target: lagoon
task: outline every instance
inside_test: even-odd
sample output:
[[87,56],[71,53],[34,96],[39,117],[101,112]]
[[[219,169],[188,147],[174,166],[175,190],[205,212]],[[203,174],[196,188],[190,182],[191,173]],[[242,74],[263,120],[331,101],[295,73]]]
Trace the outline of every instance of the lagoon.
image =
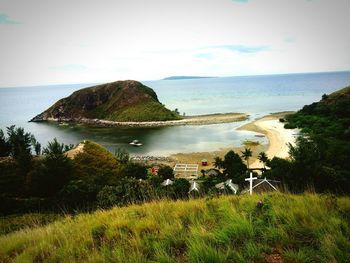
[[[55,138],[62,142],[75,144],[85,139],[93,140],[113,151],[117,147],[124,147],[133,154],[165,155],[180,152],[211,151],[234,146],[240,146],[245,139],[261,140],[264,144],[266,139],[254,137],[255,133],[234,130],[248,121],[242,122],[196,126],[187,126],[144,128],[115,128],[93,127],[82,125],[67,125],[61,126],[51,123],[27,123],[30,119],[50,106],[60,98],[68,96],[74,91],[95,84],[75,84],[69,85],[0,88],[0,130],[14,124],[22,127],[34,134],[38,140],[45,146],[47,142]],[[234,112],[245,112],[251,115],[250,120],[260,117],[273,112],[296,110],[307,104],[320,100],[322,94],[328,94],[338,89],[350,85],[350,72],[332,72],[330,73],[318,73],[254,76],[172,80],[140,81],[155,90],[160,101],[170,109],[177,109],[182,113],[189,115]],[[135,139],[139,140],[145,145],[138,148],[130,146],[129,142]]]

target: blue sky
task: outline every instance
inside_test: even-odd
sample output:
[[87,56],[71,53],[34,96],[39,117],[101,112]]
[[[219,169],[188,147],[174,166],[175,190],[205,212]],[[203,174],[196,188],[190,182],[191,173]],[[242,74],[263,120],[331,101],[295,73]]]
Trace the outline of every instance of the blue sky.
[[102,82],[124,79],[149,80],[175,75],[226,76],[350,70],[350,32],[347,27],[350,8],[349,0],[223,0],[150,0],[146,1],[130,0],[81,0],[69,1],[37,0],[33,1],[11,0],[0,0],[0,55],[1,59],[0,72],[0,86],[12,86],[46,84]]

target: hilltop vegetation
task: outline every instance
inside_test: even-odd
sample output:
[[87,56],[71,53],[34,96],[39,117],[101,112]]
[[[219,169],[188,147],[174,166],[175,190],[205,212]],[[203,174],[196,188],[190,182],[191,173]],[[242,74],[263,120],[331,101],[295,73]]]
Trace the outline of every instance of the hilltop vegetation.
[[276,159],[271,168],[277,168],[275,175],[280,174],[287,182],[295,181],[298,188],[302,190],[308,185],[315,187],[315,190],[322,192],[331,191],[349,193],[350,185],[350,86],[328,95],[323,95],[322,100],[305,106],[295,114],[287,116],[285,128],[300,128],[303,134],[298,140],[297,147],[291,147],[290,153],[292,157],[291,163],[281,160]]
[[58,101],[47,110],[33,118],[32,121],[40,121],[53,119],[57,120],[74,121],[84,118],[91,119],[99,119],[122,122],[129,121],[160,121],[181,119],[176,112],[168,110],[165,106],[160,103],[156,94],[152,89],[136,81],[129,80],[127,81],[118,81],[86,88],[76,91],[71,95]]
[[154,202],[142,205],[133,205],[123,208],[116,208],[106,211],[98,211],[92,214],[83,214],[73,217],[69,216],[46,226],[20,231],[0,237],[0,262],[7,262],[207,262],[283,262],[340,262],[349,262],[350,240],[350,199],[308,194],[300,196],[281,194],[271,195],[237,196],[174,202],[164,201]]

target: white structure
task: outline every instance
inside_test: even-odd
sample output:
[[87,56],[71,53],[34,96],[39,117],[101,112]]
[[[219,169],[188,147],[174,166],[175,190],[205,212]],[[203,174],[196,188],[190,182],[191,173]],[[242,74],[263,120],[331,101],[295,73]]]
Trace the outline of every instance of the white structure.
[[[275,184],[274,186],[273,183],[275,183],[276,184],[281,182],[274,180],[269,180],[265,178],[263,179],[256,179],[254,183],[256,184],[251,189],[259,193],[271,191],[279,191]],[[248,188],[241,192],[244,194],[250,192],[250,189]]]
[[245,179],[245,181],[249,181],[250,182],[250,186],[249,189],[250,195],[252,195],[253,189],[253,180],[256,180],[257,178],[258,177],[253,177],[252,171],[251,173],[250,171],[250,177]]
[[[266,179],[266,176],[265,178],[255,185],[254,185],[253,189],[264,183],[266,183],[276,191],[278,191],[278,189],[273,185],[269,182],[270,181]],[[277,182],[279,181],[274,181]]]
[[190,190],[189,188],[189,193],[191,193],[193,191],[199,192],[199,190],[200,188],[198,183],[194,181],[189,182],[191,183]]
[[173,170],[174,170],[175,177],[182,178],[190,179],[194,179],[198,177],[198,164],[176,164]]
[[235,193],[233,194],[237,194],[237,192],[239,188],[239,186],[238,185],[233,183],[232,180],[233,179],[230,179],[226,181],[215,185],[216,188],[222,190],[223,190],[227,187]]
[[206,176],[212,177],[210,176],[215,176],[219,175],[220,171],[216,169],[212,168],[210,169],[209,169],[204,172]]
[[161,184],[164,186],[168,186],[173,184],[173,181],[169,179],[167,179]]

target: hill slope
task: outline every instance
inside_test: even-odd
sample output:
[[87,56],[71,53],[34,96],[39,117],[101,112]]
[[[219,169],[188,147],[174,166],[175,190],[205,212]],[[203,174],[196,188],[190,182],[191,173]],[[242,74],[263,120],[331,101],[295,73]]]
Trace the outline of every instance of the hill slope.
[[[350,197],[336,198],[331,196],[270,194],[271,195],[232,196],[210,199],[201,199],[186,201],[163,201],[114,209],[70,217],[42,227],[25,230],[6,235],[0,236],[0,262],[178,262],[347,262],[350,249]],[[256,206],[259,199],[264,201],[263,207]]]
[[159,121],[180,119],[178,115],[164,107],[159,101],[155,92],[150,88],[137,81],[129,80],[125,81],[118,81],[86,88],[76,91],[68,97],[58,101],[47,110],[33,118],[32,121],[55,120],[75,120],[83,118],[92,119],[100,119],[114,121],[133,121],[137,122],[146,121]]

